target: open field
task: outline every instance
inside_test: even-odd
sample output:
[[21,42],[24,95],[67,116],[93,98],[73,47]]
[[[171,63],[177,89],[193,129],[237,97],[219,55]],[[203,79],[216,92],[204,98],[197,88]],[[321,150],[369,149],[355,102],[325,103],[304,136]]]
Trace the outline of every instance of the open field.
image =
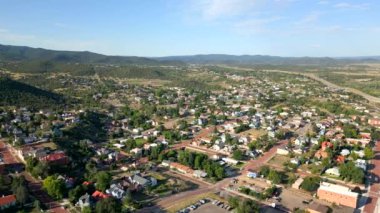
[[281,155],[275,155],[272,159],[268,161],[268,165],[269,164],[277,168],[279,167],[283,167],[283,164],[291,159],[287,156]]
[[267,132],[265,130],[261,129],[252,129],[239,133],[239,135],[244,136],[248,136],[252,138],[252,139],[256,139],[266,134]]

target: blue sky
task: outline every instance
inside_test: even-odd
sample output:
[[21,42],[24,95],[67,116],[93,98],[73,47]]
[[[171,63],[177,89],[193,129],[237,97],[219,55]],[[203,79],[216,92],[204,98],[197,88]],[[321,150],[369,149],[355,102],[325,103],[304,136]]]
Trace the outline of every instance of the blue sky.
[[23,45],[63,50],[86,50],[113,55],[159,56],[220,53],[227,54],[259,54],[285,56],[357,56],[380,55],[380,2],[376,0],[105,0],[0,0],[0,44]]

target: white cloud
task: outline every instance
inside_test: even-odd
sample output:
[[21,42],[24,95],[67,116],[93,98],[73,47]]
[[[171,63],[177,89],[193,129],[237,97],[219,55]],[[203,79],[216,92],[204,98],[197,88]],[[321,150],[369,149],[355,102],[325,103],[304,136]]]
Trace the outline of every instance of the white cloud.
[[365,10],[369,9],[369,5],[370,6],[368,3],[356,4],[349,3],[345,2],[340,2],[342,3],[338,3],[334,5],[335,8],[342,9],[352,9]]

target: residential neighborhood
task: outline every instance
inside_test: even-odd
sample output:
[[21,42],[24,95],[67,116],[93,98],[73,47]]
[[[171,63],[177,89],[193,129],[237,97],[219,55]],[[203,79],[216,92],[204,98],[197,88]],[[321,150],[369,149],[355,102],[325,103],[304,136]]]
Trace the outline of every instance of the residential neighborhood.
[[[232,202],[238,197],[251,200],[257,209],[269,209],[282,212],[374,212],[373,202],[377,200],[378,177],[376,173],[377,163],[376,152],[380,138],[377,120],[378,109],[360,99],[352,98],[350,93],[332,89],[303,76],[279,75],[275,78],[260,74],[245,76],[234,73],[221,74],[214,72],[222,78],[229,79],[230,85],[224,89],[214,91],[192,90],[186,88],[114,83],[111,90],[91,97],[99,106],[56,110],[31,107],[3,107],[0,111],[1,152],[0,157],[2,191],[0,199],[1,209],[17,210],[21,204],[31,203],[31,208],[54,212],[102,212],[108,209],[129,212],[181,212],[194,211],[198,208],[220,208],[216,203],[224,202],[229,212],[240,205]],[[126,104],[109,105],[109,99],[117,94]],[[94,79],[83,80],[82,85],[96,84]],[[203,199],[216,201],[205,204],[199,201]]]

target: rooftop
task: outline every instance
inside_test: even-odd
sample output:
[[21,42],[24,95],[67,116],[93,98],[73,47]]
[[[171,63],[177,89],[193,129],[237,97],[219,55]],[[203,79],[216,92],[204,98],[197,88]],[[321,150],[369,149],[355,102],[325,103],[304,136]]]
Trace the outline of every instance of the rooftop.
[[10,195],[6,196],[0,197],[0,206],[8,205],[9,204],[16,201],[16,196],[14,195]]
[[358,193],[352,192],[350,189],[350,188],[343,186],[329,183],[325,182],[322,182],[318,190],[323,190],[336,193],[342,194],[348,196],[354,197],[358,197]]

